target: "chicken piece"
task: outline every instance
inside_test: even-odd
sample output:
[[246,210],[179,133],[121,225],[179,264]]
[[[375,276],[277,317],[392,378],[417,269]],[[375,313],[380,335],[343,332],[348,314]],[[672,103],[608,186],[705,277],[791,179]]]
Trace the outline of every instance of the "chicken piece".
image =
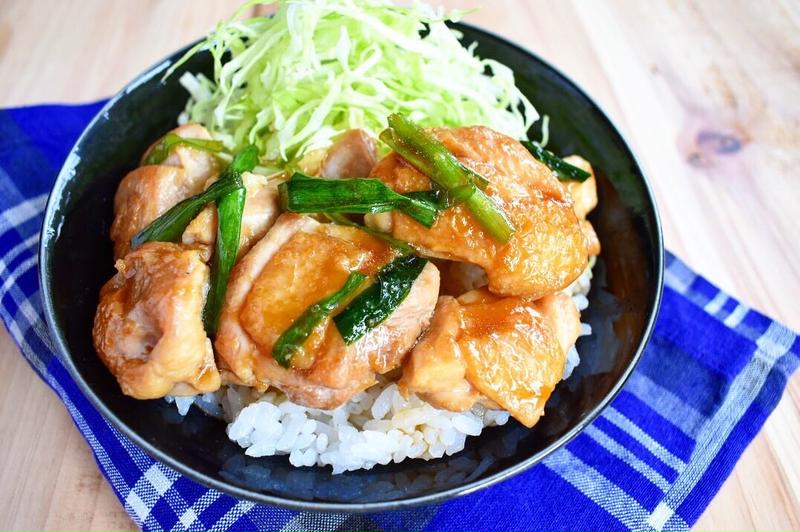
[[595,256],[600,254],[601,249],[599,239],[591,223],[586,218],[589,212],[597,206],[598,201],[596,179],[591,165],[584,159],[577,155],[573,155],[563,159],[568,163],[590,173],[591,177],[582,182],[576,181],[566,181],[561,183],[573,199],[574,203],[573,208],[576,214],[581,221],[582,230],[587,240],[587,249],[590,256]]
[[[493,293],[538,298],[568,286],[585,269],[588,260],[585,237],[572,207],[572,200],[550,170],[536,159],[518,142],[509,137],[482,126],[431,130],[462,163],[486,177],[490,182],[485,192],[506,212],[517,231],[506,245],[500,244],[484,231],[463,204],[442,212],[431,229],[427,229],[399,211],[366,216],[367,223],[401,240],[410,242],[431,256],[470,263],[482,267],[488,276],[489,288]],[[370,175],[381,179],[396,191],[403,193],[431,189],[431,181],[393,152],[377,164]]]
[[93,338],[96,351],[120,384],[123,393],[138,399],[152,399],[170,395],[189,395],[214,391],[220,387],[220,376],[216,367],[211,343],[204,330],[201,315],[208,287],[209,271],[198,250],[171,243],[148,242],[116,262],[117,274],[102,287],[93,329]]
[[563,374],[567,351],[575,342],[580,332],[580,315],[570,297],[562,293],[549,295],[536,301],[517,297],[500,298],[483,288],[466,293],[457,299],[447,296],[440,297],[430,329],[405,362],[399,386],[406,393],[416,393],[432,405],[454,411],[466,411],[478,402],[490,407],[493,403],[506,410],[525,426],[532,427],[544,412],[544,405]]
[[375,143],[371,136],[361,129],[352,129],[344,133],[328,148],[316,149],[306,152],[296,164],[298,170],[307,175],[332,179],[351,178],[366,178],[377,161],[377,153]]
[[319,173],[321,177],[338,179],[348,177],[358,178],[367,177],[377,161],[377,154],[374,141],[366,132],[360,129],[353,129],[345,133],[329,148],[323,161]]
[[[114,200],[115,217],[109,234],[114,242],[114,253],[116,260],[124,257],[130,250],[130,242],[131,238],[174,205],[187,198],[202,191],[207,180],[217,173],[215,158],[207,152],[183,146],[176,146],[162,165],[144,165],[127,174],[118,187]],[[181,136],[190,136],[194,138],[211,138],[202,126],[188,125],[172,130]]]
[[[276,181],[261,175],[245,172],[242,176],[243,183],[246,189],[245,205],[242,220],[238,257],[242,257],[255,243],[264,236],[280,213],[280,201]],[[182,243],[201,245],[210,251],[213,247],[215,242],[217,225],[217,212],[215,206],[209,205],[201,211],[198,215],[189,225],[182,236]],[[213,177],[207,184],[208,186],[213,182]]]
[[472,290],[486,286],[488,283],[488,279],[484,270],[480,267],[470,263],[449,261],[441,261],[439,267],[441,274],[441,295],[451,295],[456,297]]
[[581,219],[585,219],[589,212],[597,206],[598,201],[596,181],[592,167],[586,160],[576,155],[572,155],[564,158],[564,161],[585,171],[591,174],[589,178],[582,182],[570,180],[561,182],[574,201],[573,208],[577,216]]
[[348,347],[330,319],[324,320],[306,341],[301,352],[294,355],[291,368],[283,368],[273,358],[272,349],[279,337],[308,307],[341,288],[352,270],[371,275],[395,257],[395,252],[383,241],[352,227],[318,223],[309,217],[283,213],[269,231],[234,268],[229,284],[216,341],[217,350],[224,363],[241,382],[264,389],[272,385],[280,389],[294,402],[313,408],[334,408],[374,383],[376,373],[384,373],[400,365],[405,355],[428,324],[435,306],[439,285],[438,270],[431,264],[426,265],[405,299],[388,319]]
[[583,219],[585,220],[580,220],[581,229],[586,239],[587,245],[587,251],[590,256],[596,256],[600,254],[601,250],[601,245],[598,237],[590,221]]
[[429,331],[412,352],[403,367],[403,374],[399,383],[401,390],[415,392],[424,400],[438,407],[454,411],[464,411],[470,409],[480,398],[480,394],[466,379],[466,368],[458,341],[461,330],[461,307],[455,298],[448,296],[441,296],[438,301]]
[[[161,164],[168,166],[176,166],[184,169],[191,180],[202,178],[203,182],[219,171],[216,159],[213,154],[184,145],[178,145],[173,147],[167,157]],[[175,128],[171,132],[183,138],[189,138],[207,140],[212,140],[210,133],[202,125],[195,123],[190,123]],[[151,145],[142,157],[142,162],[146,159],[160,140]]]

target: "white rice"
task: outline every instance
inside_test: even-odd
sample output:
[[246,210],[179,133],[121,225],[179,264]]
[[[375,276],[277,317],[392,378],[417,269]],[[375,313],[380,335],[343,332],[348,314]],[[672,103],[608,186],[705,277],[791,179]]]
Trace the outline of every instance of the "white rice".
[[[434,408],[414,395],[404,399],[394,383],[384,381],[357,395],[344,405],[333,410],[310,409],[293,403],[275,389],[262,394],[251,388],[228,386],[217,392],[194,397],[167,397],[168,402],[174,402],[181,415],[185,415],[193,403],[209,415],[223,418],[228,422],[227,436],[245,449],[245,454],[252,457],[287,455],[293,466],[332,466],[333,474],[362,469],[370,469],[376,465],[402,461],[408,458],[433,459],[459,452],[464,448],[467,436],[479,436],[485,427],[505,424],[509,418],[508,412],[487,409],[477,404],[471,411],[460,413]],[[584,310],[588,305],[587,295],[591,286],[593,260],[587,269],[565,292],[572,296],[579,310]],[[581,360],[574,346],[568,352],[563,379],[567,379]],[[591,335],[591,327],[584,322],[581,335]]]

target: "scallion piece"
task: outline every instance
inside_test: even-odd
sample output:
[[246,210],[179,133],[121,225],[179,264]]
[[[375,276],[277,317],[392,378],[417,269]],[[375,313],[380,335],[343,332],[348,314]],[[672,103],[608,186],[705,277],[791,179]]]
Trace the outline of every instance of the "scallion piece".
[[325,215],[328,218],[333,222],[339,225],[344,225],[358,228],[359,229],[370,235],[383,240],[396,249],[404,255],[412,254],[417,251],[408,243],[393,237],[381,231],[376,230],[366,226],[361,225],[349,219],[345,216],[341,214],[336,214],[330,213]]
[[[241,225],[246,199],[246,189],[242,186],[222,196],[216,201],[217,209],[217,230],[215,242],[215,250],[211,267],[210,283],[203,314],[204,327],[209,336],[216,335],[221,311],[224,301],[231,271],[236,261],[240,243]],[[235,157],[220,180],[225,179],[230,179],[241,183],[241,172],[252,170],[258,162],[258,151],[256,147],[251,145]]]
[[251,145],[237,155],[219,179],[202,192],[180,202],[168,210],[134,236],[131,240],[131,248],[134,249],[147,241],[178,242],[189,223],[194,219],[205,206],[242,187],[241,172],[252,170],[258,161],[258,151],[256,147]]
[[520,141],[535,158],[539,160],[551,169],[555,174],[559,180],[564,181],[572,180],[582,182],[591,177],[590,173],[567,162],[557,156],[552,152],[544,148],[538,143],[526,140]]
[[296,172],[290,179],[278,186],[282,206],[285,211],[300,213],[322,213],[359,214],[387,212],[393,210],[400,210],[424,226],[430,228],[436,220],[439,208],[429,202],[401,195],[391,189],[379,179],[367,178],[327,179],[315,178]]
[[343,301],[353,294],[363,283],[367,279],[366,275],[352,271],[341,289],[329,295],[307,308],[292,324],[288,329],[283,332],[274,345],[272,352],[275,359],[282,367],[289,367],[292,357],[301,350],[304,343],[311,334],[316,326],[339,307]]
[[224,144],[220,141],[207,139],[191,138],[182,137],[170,131],[156,144],[150,153],[143,162],[143,165],[148,165],[161,164],[168,157],[170,152],[175,146],[182,145],[212,153],[218,153],[224,151]]
[[168,210],[134,236],[131,240],[131,248],[134,249],[147,241],[172,242],[178,242],[187,226],[199,213],[206,205],[215,201],[221,197],[243,186],[240,175],[230,179],[216,181],[204,191],[180,202]]
[[241,187],[221,197],[217,202],[217,229],[215,243],[215,250],[211,267],[210,283],[203,314],[204,327],[207,335],[212,336],[216,335],[221,309],[223,305],[231,271],[235,263],[239,248],[242,218],[246,199],[246,189]]
[[392,314],[408,295],[414,282],[425,267],[427,260],[415,255],[405,255],[397,258],[381,269],[374,283],[365,289],[340,313],[334,317],[334,322],[346,344],[350,345],[384,321]]
[[515,230],[502,208],[498,205],[481,190],[482,182],[476,179],[476,173],[463,165],[440,141],[410,120],[399,114],[393,114],[388,117],[389,128],[381,133],[380,138],[402,157],[451,195],[456,202],[463,202],[471,212],[480,225],[496,240],[502,243],[508,242]]

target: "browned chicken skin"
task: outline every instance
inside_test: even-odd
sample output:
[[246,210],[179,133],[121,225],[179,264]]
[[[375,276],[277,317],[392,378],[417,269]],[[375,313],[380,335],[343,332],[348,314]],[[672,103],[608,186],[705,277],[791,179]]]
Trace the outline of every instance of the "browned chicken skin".
[[[368,223],[390,233],[395,237],[414,244],[432,256],[469,263],[482,267],[488,276],[489,288],[494,293],[538,298],[566,287],[586,268],[588,259],[586,239],[573,209],[571,198],[549,169],[531,156],[521,144],[509,137],[482,126],[431,130],[461,162],[487,178],[491,182],[485,191],[506,213],[517,229],[508,244],[502,245],[485,233],[465,206],[460,205],[442,212],[432,228],[426,229],[398,211],[367,217]],[[400,193],[431,189],[430,180],[394,153],[379,162],[371,173]]]
[[326,178],[367,177],[377,161],[377,154],[374,140],[364,131],[360,129],[354,129],[345,133],[328,149],[320,167],[319,175]]
[[235,267],[231,276],[215,345],[226,365],[243,384],[263,388],[274,386],[284,391],[294,402],[310,407],[333,408],[374,383],[376,373],[383,373],[397,366],[427,325],[438,295],[438,271],[431,263],[423,270],[405,300],[386,321],[350,346],[346,345],[329,318],[321,323],[304,345],[304,350],[293,358],[291,368],[282,368],[273,358],[272,349],[279,336],[310,306],[343,286],[351,270],[373,275],[396,254],[385,242],[355,228],[319,223],[308,217],[283,214],[267,234]]
[[353,129],[343,133],[328,149],[317,149],[306,153],[296,164],[298,170],[308,175],[317,176],[330,179],[353,178],[363,178],[368,177],[377,160],[377,151],[374,139],[366,132],[360,129]]
[[466,293],[457,299],[447,296],[439,298],[431,328],[408,357],[399,385],[406,393],[416,393],[434,406],[455,411],[465,411],[478,402],[488,406],[498,405],[528,427],[532,427],[543,413],[544,405],[563,374],[567,351],[574,343],[580,332],[580,316],[570,297],[560,292],[535,301],[517,297],[500,298],[483,288]]
[[[130,250],[130,241],[133,236],[177,203],[203,190],[206,182],[217,173],[216,161],[212,155],[203,151],[179,145],[173,149],[163,164],[142,166],[129,173],[122,181],[117,189],[114,201],[115,216],[110,232],[111,238],[114,242],[114,254],[116,259],[124,257]],[[183,137],[210,139],[210,135],[202,126],[191,124],[174,129],[173,132]]]
[[168,395],[188,395],[213,391],[220,387],[220,377],[215,364],[211,343],[204,330],[201,315],[208,287],[209,269],[202,259],[200,251],[175,244],[151,242],[144,244],[116,263],[118,273],[102,288],[93,330],[94,345],[100,357],[117,379],[124,393],[139,399],[159,398]]
[[589,212],[593,210],[597,205],[598,201],[596,181],[592,167],[588,162],[579,156],[573,155],[563,159],[567,162],[590,173],[591,177],[582,182],[574,181],[567,181],[562,183],[564,187],[574,202],[573,208],[580,221],[582,230],[587,240],[587,248],[589,255],[594,256],[599,255],[601,250],[599,239],[592,225],[586,218]]

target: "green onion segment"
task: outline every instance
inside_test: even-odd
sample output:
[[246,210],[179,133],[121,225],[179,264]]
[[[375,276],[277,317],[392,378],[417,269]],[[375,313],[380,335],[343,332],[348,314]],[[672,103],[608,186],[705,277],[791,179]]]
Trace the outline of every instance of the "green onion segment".
[[555,174],[559,180],[564,181],[572,180],[582,182],[591,177],[590,173],[567,162],[560,158],[550,151],[546,150],[538,143],[527,140],[520,141],[532,155],[551,169]]
[[414,282],[425,267],[427,260],[415,255],[405,255],[397,258],[381,269],[374,283],[365,289],[340,313],[333,318],[334,322],[346,344],[351,345],[369,331],[387,319],[397,308],[407,296]]
[[242,218],[246,199],[246,189],[242,187],[236,189],[221,197],[217,202],[217,229],[214,254],[211,268],[210,283],[203,314],[204,325],[207,335],[212,336],[216,335],[220,314],[224,301],[229,278],[237,257],[240,239]]
[[131,240],[131,248],[134,249],[147,241],[172,242],[178,242],[186,228],[205,206],[217,200],[221,197],[244,186],[240,176],[236,175],[224,180],[220,179],[212,184],[204,191],[180,202],[168,210],[134,236]]
[[212,153],[219,153],[225,150],[222,141],[214,140],[182,137],[173,132],[169,132],[157,143],[142,163],[144,165],[153,165],[163,163],[167,158],[171,150],[176,146],[181,145]]
[[475,178],[476,173],[468,169],[437,139],[428,133],[415,123],[396,112],[388,117],[389,128],[381,132],[380,139],[418,170],[430,178],[434,183],[447,192],[455,203],[463,202],[478,222],[494,239],[503,244],[509,241],[515,230],[503,209],[481,190],[481,182]]
[[439,208],[431,202],[398,194],[378,179],[368,178],[326,179],[310,177],[300,173],[294,173],[290,179],[278,186],[282,208],[287,211],[298,213],[318,213],[327,214],[331,213],[356,214],[377,213],[400,210],[424,226],[430,228],[435,221]]
[[252,170],[258,162],[258,152],[256,147],[251,145],[237,155],[219,179],[202,192],[180,202],[168,210],[131,238],[131,248],[134,249],[147,241],[178,242],[187,226],[207,204],[215,202],[224,196],[236,190],[244,187],[241,177],[242,172]]
[[370,235],[383,240],[404,255],[414,254],[417,251],[408,243],[395,238],[388,234],[357,223],[351,220],[342,214],[328,213],[325,216],[338,225],[342,225],[354,227],[359,229]]
[[276,361],[283,367],[289,367],[292,357],[301,350],[303,344],[311,334],[316,326],[333,312],[350,296],[361,286],[368,277],[358,272],[352,272],[341,289],[329,295],[307,308],[278,339],[273,347],[272,354]]

